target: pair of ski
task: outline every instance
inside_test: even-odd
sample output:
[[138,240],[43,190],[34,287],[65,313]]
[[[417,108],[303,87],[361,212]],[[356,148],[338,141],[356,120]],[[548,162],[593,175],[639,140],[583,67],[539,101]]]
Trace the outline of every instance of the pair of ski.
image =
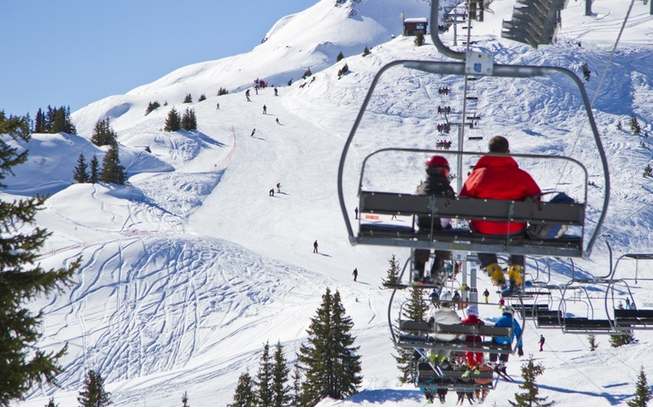
[[506,366],[505,366],[498,364],[497,364],[492,363],[488,364],[499,377],[506,381],[510,382],[514,382],[514,380],[511,376],[507,374]]

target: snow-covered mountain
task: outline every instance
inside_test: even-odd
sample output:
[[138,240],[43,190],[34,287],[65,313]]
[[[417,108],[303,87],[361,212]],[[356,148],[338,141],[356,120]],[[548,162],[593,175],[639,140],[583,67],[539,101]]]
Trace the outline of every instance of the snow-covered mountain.
[[[412,38],[401,37],[401,13],[408,17],[428,16],[427,0],[321,0],[305,11],[280,19],[269,31],[264,42],[248,53],[182,68],[122,95],[107,97],[72,114],[80,135],[37,135],[24,147],[31,151],[30,162],[17,168],[2,195],[51,193],[38,222],[53,232],[41,262],[53,267],[81,255],[84,261],[75,283],[65,294],[38,301],[34,307],[43,308],[47,346],[69,345],[59,389],[51,387],[33,391],[28,404],[41,405],[52,393],[61,404],[73,405],[85,368],[100,369],[117,405],[175,405],[186,390],[193,405],[223,405],[229,402],[239,373],[255,370],[258,351],[266,340],[283,342],[291,356],[305,337],[305,328],[326,286],[340,289],[348,313],[352,316],[363,363],[364,381],[361,392],[343,404],[418,405],[423,399],[415,388],[398,383],[386,321],[388,293],[377,288],[392,254],[405,261],[407,250],[350,246],[336,200],[336,169],[342,145],[371,79],[382,65],[395,59],[443,59],[430,44],[415,48]],[[653,233],[652,184],[641,173],[651,158],[651,142],[628,133],[627,120],[635,113],[647,132],[653,132],[653,18],[642,3],[637,1],[612,64],[608,45],[615,39],[627,6],[608,0],[595,0],[595,16],[584,17],[582,2],[569,2],[557,45],[535,49],[495,37],[501,20],[510,18],[513,1],[496,0],[484,23],[473,27],[479,47],[493,51],[501,63],[560,65],[578,71],[586,61],[594,72],[587,86],[610,161],[613,191],[606,231],[618,252],[650,250]],[[580,102],[567,82],[548,79],[509,81],[483,79],[474,85],[482,125],[471,136],[510,135],[513,152],[555,153],[576,157],[588,166],[590,175],[589,220],[594,223],[603,194],[600,168]],[[653,340],[642,331],[639,344],[612,350],[601,336],[599,351],[588,353],[584,337],[529,327],[525,331],[526,350],[546,365],[540,388],[560,405],[611,405],[623,403],[631,393],[640,364],[653,368],[649,353]],[[390,71],[379,85],[346,168],[346,200],[353,210],[362,157],[374,150],[389,146],[432,148],[437,137],[437,105],[459,106],[463,82],[451,76],[440,78],[399,68]],[[107,116],[118,134],[121,158],[130,176],[127,186],[71,185],[72,170],[79,154],[103,156],[103,150],[89,143],[94,123]],[[412,191],[421,177],[423,157],[389,155],[371,166],[366,185]],[[542,161],[523,162],[544,188],[560,188],[577,195],[582,185],[578,171]],[[180,110],[192,106],[198,118],[199,132],[162,132],[165,117],[172,106]],[[580,273],[607,273],[605,248],[602,242],[590,260],[577,263]],[[485,403],[505,406],[517,387],[502,381]],[[243,92],[257,77],[279,85],[279,96],[265,88],[246,102]],[[570,279],[565,260],[555,262],[551,282],[564,283]],[[634,290],[639,304],[653,303],[647,284],[640,282]],[[182,104],[185,94],[207,95],[206,101]],[[545,353],[534,352],[540,332],[548,338]],[[147,103],[156,100],[169,103],[145,116]],[[466,142],[465,149],[483,151],[486,141]],[[519,359],[512,359],[508,372],[519,379]],[[569,311],[586,315],[586,306],[570,302]],[[480,314],[487,319],[499,313],[494,307],[483,307]],[[339,79],[336,71],[346,62],[352,72]],[[452,90],[449,98],[438,95],[437,88],[446,85]],[[315,79],[301,80],[301,74],[310,66]],[[270,197],[267,192],[279,182],[282,193]],[[361,272],[357,284],[350,279],[354,266]],[[311,253],[313,240],[319,241],[321,255]],[[348,56],[343,63],[334,64],[339,50]],[[589,293],[602,298],[601,288],[592,287]],[[217,97],[219,86],[234,92]],[[359,55],[365,46],[371,47],[371,56]],[[603,307],[597,299],[596,315]]]

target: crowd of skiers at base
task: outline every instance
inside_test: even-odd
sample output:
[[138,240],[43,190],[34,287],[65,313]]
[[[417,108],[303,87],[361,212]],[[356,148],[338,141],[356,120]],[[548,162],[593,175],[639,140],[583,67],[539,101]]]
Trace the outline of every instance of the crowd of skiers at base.
[[[542,191],[530,175],[519,167],[516,161],[511,156],[497,156],[485,155],[480,158],[465,182],[459,196],[463,197],[483,199],[512,200],[539,199]],[[508,284],[506,281],[503,270],[499,264],[496,254],[478,253],[481,268],[488,274],[495,286],[501,287],[504,295],[510,295],[523,284],[524,256],[510,255],[508,268]],[[450,170],[448,161],[443,156],[435,155],[426,162],[426,180],[418,186],[416,193],[420,195],[431,195],[448,198],[455,198],[455,193],[450,184],[449,174]],[[472,220],[470,224],[471,231],[479,234],[500,236],[524,234],[527,223]],[[431,277],[424,277],[424,267],[430,256],[430,250],[419,249],[415,251],[415,261],[416,279],[432,282],[434,278],[440,275],[446,259],[451,259],[451,253],[444,251],[435,251],[435,258],[431,270]],[[420,231],[439,231],[451,228],[449,221],[437,219],[433,220],[429,215],[418,217],[417,226]],[[495,136],[489,142],[489,153],[494,154],[509,154],[509,141],[501,136]]]
[[[505,365],[508,361],[509,353],[489,353],[489,362],[485,362],[484,353],[470,351],[458,353],[444,354],[437,354],[432,351],[425,358],[431,362],[420,361],[424,368],[436,365],[445,370],[465,369],[459,381],[463,383],[471,383],[483,385],[490,383],[491,379],[473,377],[481,374],[481,371],[491,371],[493,365],[497,372],[505,373]],[[479,326],[485,325],[484,321],[480,319],[477,305],[473,304],[468,306],[466,310],[466,317],[462,319],[452,308],[454,302],[449,291],[440,298],[438,305],[432,304],[428,314],[430,325],[441,324]],[[491,342],[498,347],[506,347],[512,350],[512,345],[516,338],[516,346],[519,356],[523,356],[522,333],[522,328],[514,317],[514,310],[510,307],[505,307],[501,316],[495,322],[494,327],[512,329],[510,336],[492,337]],[[483,341],[482,337],[477,335],[464,335],[442,334],[437,333],[433,336],[437,341],[444,342],[462,341],[471,345],[478,344]],[[437,388],[437,378],[434,384],[436,394],[442,403],[446,400],[447,388]],[[429,402],[433,400],[433,392],[429,385],[420,384],[420,386]],[[479,388],[480,396],[476,397],[483,401],[483,388]],[[467,397],[471,403],[474,399],[474,394],[468,394]],[[459,393],[458,397],[461,404],[465,396]]]

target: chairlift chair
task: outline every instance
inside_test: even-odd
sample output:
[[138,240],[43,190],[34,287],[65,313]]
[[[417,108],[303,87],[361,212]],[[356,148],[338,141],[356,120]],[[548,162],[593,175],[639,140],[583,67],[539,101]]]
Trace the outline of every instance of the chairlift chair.
[[[605,219],[609,200],[610,185],[607,160],[585,88],[581,80],[571,71],[563,67],[495,64],[486,56],[476,52],[463,53],[454,51],[443,45],[438,36],[437,28],[431,24],[431,38],[441,54],[464,61],[459,62],[441,61],[399,60],[388,63],[378,71],[371,84],[343,148],[338,169],[338,198],[350,242],[354,244],[388,246],[442,250],[553,256],[588,257]],[[392,215],[428,215],[434,218],[455,218],[465,220],[489,220],[509,222],[552,223],[580,226],[582,231],[580,236],[564,236],[558,239],[536,240],[523,237],[492,236],[472,234],[468,229],[454,229],[446,231],[417,232],[414,226],[397,226],[382,224],[361,223],[359,218],[358,230],[354,231],[344,196],[344,171],[348,153],[378,83],[383,74],[393,67],[400,67],[432,74],[464,76],[514,78],[534,78],[560,74],[571,80],[580,93],[591,128],[596,149],[601,161],[605,183],[603,205],[594,230],[587,241],[585,235],[588,176],[586,168],[579,161],[568,157],[548,155],[507,155],[517,158],[524,157],[567,161],[578,165],[585,174],[584,202],[573,204],[539,203],[534,201],[518,201],[462,198],[448,199],[431,196],[387,192],[365,191],[362,183],[366,163],[372,156],[389,151],[399,151],[417,153],[448,154],[453,151],[427,150],[399,148],[380,149],[367,155],[363,162],[358,188],[359,212]],[[477,155],[477,153],[457,150],[458,176],[462,178],[462,158],[466,155]],[[438,21],[438,0],[432,0],[431,21]]]
[[[605,309],[608,317],[612,311],[614,330],[623,332],[635,330],[653,330],[653,309],[623,309],[617,308],[614,292],[616,284],[623,283],[627,290],[628,295],[634,304],[635,300],[628,283],[630,281],[637,283],[640,281],[653,281],[653,278],[639,276],[639,261],[653,261],[653,253],[626,253],[619,257],[611,270],[609,277],[609,283],[605,295]],[[634,277],[616,277],[619,265],[622,260],[631,260],[635,261],[635,273]],[[612,250],[608,244],[611,260],[612,258]],[[611,306],[609,304],[611,299]]]

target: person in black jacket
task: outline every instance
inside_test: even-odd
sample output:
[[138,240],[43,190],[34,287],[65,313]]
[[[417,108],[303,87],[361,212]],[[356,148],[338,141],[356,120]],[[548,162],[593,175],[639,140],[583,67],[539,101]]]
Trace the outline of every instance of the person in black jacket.
[[[455,198],[455,193],[450,185],[448,176],[450,169],[447,159],[442,156],[435,155],[426,162],[426,170],[427,176],[426,181],[419,185],[416,193],[420,195],[432,195],[440,197]],[[451,253],[446,251],[435,251],[435,258],[431,269],[430,278],[424,278],[424,274],[425,266],[430,256],[430,250],[426,249],[415,249],[414,257],[415,281],[423,281],[432,282],[442,272],[445,260],[451,258]],[[438,218],[432,218],[426,215],[418,216],[417,224],[420,235],[430,235],[431,231],[438,231],[448,227],[448,221],[444,222]]]

